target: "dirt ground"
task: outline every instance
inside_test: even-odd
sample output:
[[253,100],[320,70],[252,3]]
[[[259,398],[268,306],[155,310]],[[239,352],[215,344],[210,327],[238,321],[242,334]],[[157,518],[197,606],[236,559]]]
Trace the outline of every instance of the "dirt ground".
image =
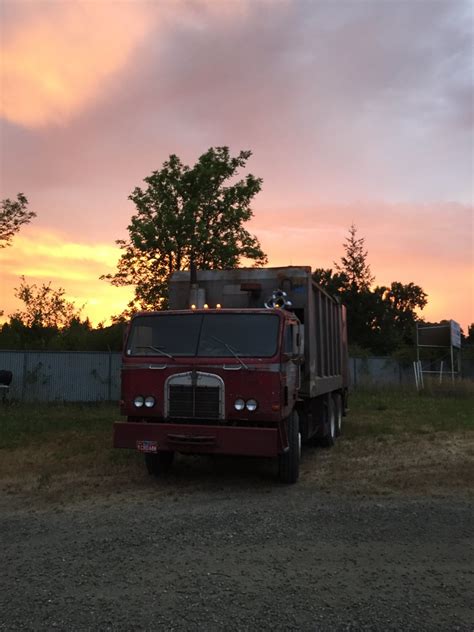
[[[2,568],[0,575],[0,630],[442,630],[474,630],[472,606],[474,559],[472,546],[473,512],[468,490],[446,486],[446,477],[455,476],[458,446],[448,444],[438,472],[418,445],[419,467],[410,471],[414,455],[407,455],[403,477],[403,460],[390,464],[391,443],[375,441],[370,461],[356,449],[353,466],[343,466],[353,448],[343,442],[332,451],[312,450],[305,455],[300,483],[286,488],[275,481],[272,463],[237,459],[179,458],[173,473],[161,483],[145,475],[141,467],[125,469],[116,480],[93,471],[78,481],[74,476],[43,480],[23,478],[21,484],[5,483],[0,494],[0,532]],[[378,476],[366,473],[377,462]]]

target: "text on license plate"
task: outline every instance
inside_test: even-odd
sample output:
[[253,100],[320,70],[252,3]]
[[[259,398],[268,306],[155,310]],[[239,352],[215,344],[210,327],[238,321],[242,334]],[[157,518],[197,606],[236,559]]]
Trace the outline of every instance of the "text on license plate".
[[136,443],[136,449],[141,452],[152,453],[156,453],[158,450],[158,446],[156,441],[144,440],[138,440]]

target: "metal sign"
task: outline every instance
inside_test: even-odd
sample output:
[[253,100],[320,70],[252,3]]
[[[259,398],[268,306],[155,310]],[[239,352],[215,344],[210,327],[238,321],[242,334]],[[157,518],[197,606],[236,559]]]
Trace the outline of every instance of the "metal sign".
[[444,324],[427,326],[419,325],[418,328],[418,346],[427,347],[448,347],[453,346],[457,348],[461,348],[461,328],[458,322],[451,320]]
[[460,349],[461,347],[461,329],[460,324],[452,320],[450,322],[451,344],[452,346]]

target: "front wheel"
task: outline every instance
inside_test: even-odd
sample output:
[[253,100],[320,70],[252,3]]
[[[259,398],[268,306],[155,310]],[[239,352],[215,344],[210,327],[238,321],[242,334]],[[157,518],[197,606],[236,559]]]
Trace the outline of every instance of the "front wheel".
[[167,473],[171,467],[174,459],[174,452],[159,452],[155,454],[145,454],[145,462],[148,473],[153,476],[160,477]]
[[297,413],[293,412],[288,419],[288,447],[287,451],[279,455],[279,480],[283,483],[288,484],[292,484],[296,483],[299,477],[299,471],[301,452],[301,435],[299,431],[299,421]]

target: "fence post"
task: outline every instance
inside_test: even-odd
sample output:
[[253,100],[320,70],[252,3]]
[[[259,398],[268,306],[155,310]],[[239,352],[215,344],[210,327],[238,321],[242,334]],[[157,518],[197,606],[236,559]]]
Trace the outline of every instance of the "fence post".
[[108,381],[108,401],[110,402],[112,398],[111,396],[112,390],[112,386],[111,382],[112,376],[112,353],[110,349],[109,352],[109,360]]
[[24,351],[23,356],[23,367],[22,376],[21,397],[21,401],[24,402],[25,400],[26,383],[27,363],[27,353],[28,352]]

